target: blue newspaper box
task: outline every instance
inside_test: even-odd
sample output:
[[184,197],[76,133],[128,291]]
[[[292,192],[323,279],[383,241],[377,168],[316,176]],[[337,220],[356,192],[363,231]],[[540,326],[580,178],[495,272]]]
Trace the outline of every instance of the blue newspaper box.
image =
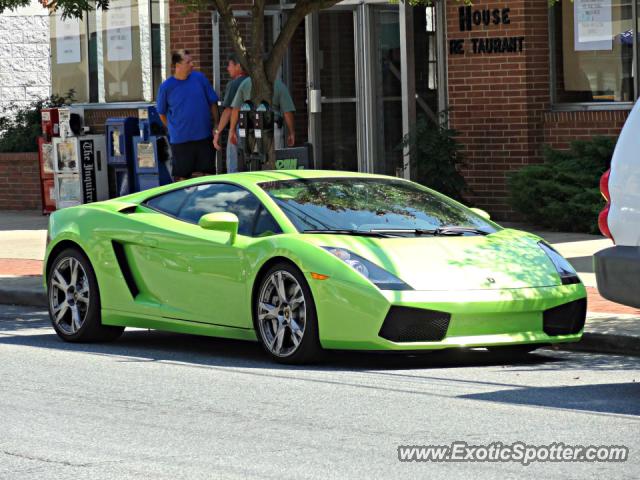
[[112,198],[128,194],[134,192],[134,184],[132,175],[133,155],[133,138],[138,134],[138,119],[134,117],[127,117],[125,118],[111,118],[107,119],[105,127],[106,131],[106,137],[107,157],[109,181],[109,196]]

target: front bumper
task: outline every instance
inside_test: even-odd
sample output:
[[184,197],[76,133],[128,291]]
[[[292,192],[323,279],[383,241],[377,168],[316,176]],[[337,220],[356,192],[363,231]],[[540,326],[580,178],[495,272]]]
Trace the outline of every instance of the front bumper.
[[597,252],[594,256],[594,269],[599,293],[606,299],[629,306],[640,308],[640,247],[624,246],[614,246]]
[[[317,311],[321,346],[330,349],[390,350],[434,350],[452,347],[480,347],[539,343],[546,344],[578,341],[582,334],[582,323],[576,333],[558,335],[545,333],[544,312],[565,304],[586,299],[586,290],[582,284],[520,289],[453,291],[381,291],[374,288],[366,289],[361,286],[335,280],[317,282],[311,281]],[[407,307],[444,313],[449,316],[444,335],[439,341],[394,341],[381,337],[381,330],[391,307]],[[441,319],[433,319],[440,323],[438,328],[443,328]],[[577,302],[583,304],[586,316],[586,303]],[[382,332],[383,336],[393,337]]]

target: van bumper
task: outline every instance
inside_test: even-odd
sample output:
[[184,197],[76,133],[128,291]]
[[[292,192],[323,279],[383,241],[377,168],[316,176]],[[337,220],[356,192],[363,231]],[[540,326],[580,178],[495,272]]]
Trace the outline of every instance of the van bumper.
[[614,246],[597,252],[594,256],[594,269],[599,293],[605,298],[614,302],[634,307],[640,308],[640,247],[624,246]]

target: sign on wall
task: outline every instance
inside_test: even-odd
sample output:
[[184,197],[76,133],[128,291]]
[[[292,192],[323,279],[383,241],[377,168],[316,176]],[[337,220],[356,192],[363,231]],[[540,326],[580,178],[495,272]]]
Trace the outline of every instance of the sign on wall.
[[55,15],[56,47],[57,51],[56,60],[57,64],[79,63],[81,61],[80,30],[80,19],[70,18],[62,20],[60,15]]
[[[525,36],[509,36],[489,37],[484,35],[467,39],[453,39],[449,41],[449,53],[453,55],[476,54],[493,54],[516,53],[523,52]],[[461,32],[471,32],[477,30],[486,31],[488,27],[511,24],[510,8],[474,8],[470,6],[460,6],[458,12],[459,28]]]
[[612,28],[612,3],[601,0],[574,0],[574,45],[575,51],[612,50],[613,29]]
[[114,61],[132,61],[132,41],[131,0],[119,0],[111,3],[109,9],[106,14],[107,46],[107,60],[111,62]]

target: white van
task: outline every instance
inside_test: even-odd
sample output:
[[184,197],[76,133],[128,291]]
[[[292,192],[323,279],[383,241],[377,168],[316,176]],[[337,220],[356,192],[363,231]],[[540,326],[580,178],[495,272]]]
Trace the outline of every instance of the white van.
[[622,130],[615,148],[610,169],[601,177],[600,189],[607,202],[605,209],[599,214],[599,226],[602,233],[613,240],[614,246],[597,252],[594,256],[594,266],[598,290],[603,297],[618,303],[640,308],[640,100],[632,110]]

